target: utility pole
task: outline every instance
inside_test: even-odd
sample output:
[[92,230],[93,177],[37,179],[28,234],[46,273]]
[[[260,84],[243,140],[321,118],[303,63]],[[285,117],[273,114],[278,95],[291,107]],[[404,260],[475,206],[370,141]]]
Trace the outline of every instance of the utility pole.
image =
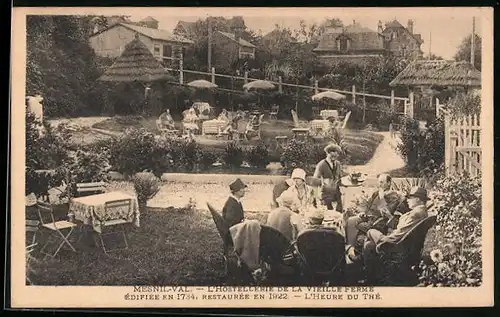
[[431,57],[431,53],[432,37],[432,32],[430,32],[429,35],[429,51],[428,58],[430,61]]
[[210,15],[207,19],[208,27],[208,72],[211,72],[212,67],[211,63],[212,57],[212,30],[211,19]]
[[471,57],[470,61],[471,65],[474,65],[475,59],[475,17],[473,17],[472,23],[472,27],[471,44]]

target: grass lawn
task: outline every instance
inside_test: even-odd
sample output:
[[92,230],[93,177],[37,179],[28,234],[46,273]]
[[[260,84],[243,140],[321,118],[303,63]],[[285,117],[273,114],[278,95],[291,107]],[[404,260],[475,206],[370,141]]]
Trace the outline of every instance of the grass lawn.
[[[40,260],[33,264],[35,271],[31,278],[36,285],[79,285],[83,286],[94,285],[122,286],[139,285],[178,285],[197,286],[220,285],[224,284],[226,280],[222,266],[222,243],[209,213],[201,210],[148,208],[141,216],[141,228],[131,228],[128,237],[130,248],[126,250],[116,251],[107,255],[100,249],[90,244],[81,242],[77,244],[78,250],[76,254],[70,251],[62,250],[55,260]],[[248,218],[254,219],[264,222],[267,216],[264,212],[257,213],[247,212]],[[432,234],[428,234],[426,248],[433,246]]]
[[[349,165],[362,165],[367,163],[373,155],[375,150],[383,138],[381,135],[368,131],[346,129],[344,136],[350,154]],[[145,118],[137,116],[129,116],[127,117],[113,117],[97,123],[93,125],[94,128],[116,132],[123,132],[127,128],[144,128],[152,132],[156,132],[156,117],[150,118]],[[285,136],[292,137],[293,122],[289,120],[279,120],[270,122],[264,122],[262,128],[262,140],[273,148],[276,136]],[[228,141],[216,140],[198,136],[197,141],[203,147],[208,147],[222,151],[226,145]],[[279,154],[271,150],[272,161],[279,161]],[[244,147],[252,145],[256,143],[255,141],[241,141],[241,145]],[[239,130],[244,131],[246,123],[241,120]],[[178,129],[182,127],[180,122],[175,122]]]

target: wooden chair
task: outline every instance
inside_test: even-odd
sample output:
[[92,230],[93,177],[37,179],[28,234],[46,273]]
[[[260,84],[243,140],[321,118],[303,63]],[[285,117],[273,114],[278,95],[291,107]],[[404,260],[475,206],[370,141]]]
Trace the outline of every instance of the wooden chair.
[[33,258],[31,254],[32,254],[36,247],[38,243],[33,243],[27,246],[26,247],[26,281],[27,285],[33,285],[32,281],[30,277],[30,273],[34,272],[33,271],[31,267],[31,265],[34,259]]
[[30,243],[31,245],[36,244],[38,231],[40,226],[40,221],[36,220],[28,220],[27,218],[26,223],[26,243]]
[[[112,219],[104,219],[98,217],[94,212],[93,216],[102,223],[101,224],[103,232],[97,233],[99,237],[101,246],[106,254],[109,252],[114,251],[128,249],[129,245],[128,244],[127,236],[125,230],[125,225],[129,224],[128,220],[122,219],[114,219],[113,215],[119,214],[123,214],[123,209],[128,216],[132,211],[132,199],[123,199],[107,202],[105,204],[105,214]],[[107,249],[103,237],[106,236],[112,235],[115,234],[120,234],[122,237],[125,245],[123,248]],[[111,230],[105,233],[103,231],[107,228],[119,228],[115,230]],[[96,240],[96,245],[100,244]]]
[[259,140],[263,139],[261,137],[261,126],[263,122],[264,114],[259,115],[258,123],[253,123],[249,122],[244,133],[246,140],[249,140],[249,135],[254,134]]
[[320,108],[317,106],[313,106],[312,109],[312,118],[315,119],[320,118]]
[[323,283],[342,285],[346,263],[345,260],[345,243],[344,239],[339,233],[332,229],[324,228],[318,229],[305,229],[298,235],[295,245],[296,252],[298,256],[301,269],[301,274],[307,284],[316,285]]
[[[54,257],[57,255],[61,248],[65,245],[69,246],[72,251],[76,253],[76,250],[70,242],[69,239],[77,225],[74,223],[64,220],[56,221],[54,214],[53,206],[48,203],[44,202],[38,201],[37,206],[39,216],[42,229],[47,230],[48,235],[47,240],[43,247],[41,248],[40,253]],[[46,253],[45,250],[53,242],[57,247],[55,253]]]
[[157,128],[160,133],[160,134],[168,136],[176,136],[179,134],[179,130],[173,129],[172,126],[165,124],[165,122],[159,118],[159,119],[156,120],[156,124]]
[[379,280],[383,285],[396,286],[414,286],[418,284],[418,277],[416,273],[411,267],[418,266],[421,259],[421,255],[426,237],[427,233],[432,226],[436,223],[437,215],[431,215],[424,219],[418,224],[401,239],[397,243],[385,242],[378,244],[376,250],[380,257],[381,263],[379,273]]
[[239,261],[238,262],[238,257],[234,250],[233,242],[230,234],[229,227],[225,221],[220,213],[211,205],[208,202],[207,205],[218,232],[222,240],[223,246],[223,265],[226,276],[232,276],[233,269]]
[[277,120],[277,116],[279,112],[279,105],[272,105],[271,108],[269,115],[269,119],[272,120]]
[[351,111],[349,111],[346,115],[343,121],[341,126],[340,127],[341,129],[345,129],[347,125],[347,123],[350,117],[351,113]]
[[87,196],[92,195],[104,193],[106,190],[106,185],[108,185],[104,182],[93,182],[89,183],[79,183],[75,186],[77,186],[77,192],[76,196],[79,197]]

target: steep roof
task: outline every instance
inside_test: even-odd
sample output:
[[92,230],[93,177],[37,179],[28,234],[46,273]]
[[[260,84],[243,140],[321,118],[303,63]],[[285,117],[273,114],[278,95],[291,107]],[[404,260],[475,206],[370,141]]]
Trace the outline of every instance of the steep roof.
[[167,72],[158,60],[157,61],[151,52],[136,34],[134,40],[127,44],[123,52],[109,68],[104,73],[99,79],[100,81],[117,82],[151,82],[164,79],[171,79]]
[[456,86],[479,87],[481,86],[481,72],[477,70],[474,66],[467,62],[463,61],[459,62],[440,60],[419,60],[411,63],[399,74],[391,81],[390,86]]
[[190,32],[192,29],[196,24],[196,22],[179,21],[178,22],[176,27],[179,26],[183,27],[186,31]]
[[147,17],[141,20],[141,22],[157,22],[159,21],[150,16],[147,16]]
[[363,44],[362,47],[357,49],[368,49],[366,50],[375,49],[384,49],[381,47],[379,47],[373,44],[377,42],[378,38],[383,36],[379,33],[369,28],[361,26],[358,22],[345,27],[327,28],[321,37],[318,47],[313,50],[316,51],[325,51],[333,49],[336,49],[336,44],[335,42],[337,37],[343,34],[352,40],[357,41]]
[[[249,42],[245,40],[240,38],[239,41],[239,45],[246,47],[248,47],[255,48],[256,46]],[[235,35],[230,33],[218,31],[218,33],[219,33],[228,38],[236,42]]]
[[406,30],[407,33],[415,39],[418,43],[422,44],[423,42],[421,35],[422,34],[416,34],[412,33],[398,21],[396,20],[394,20],[386,24],[384,30],[381,32],[384,34],[390,33],[391,29],[398,29],[400,28]]
[[405,28],[400,22],[395,19],[395,20],[392,21],[386,24],[386,28]]
[[110,26],[90,36],[92,37],[102,33],[110,29],[119,25],[141,34],[145,36],[153,39],[167,41],[172,42],[176,42],[184,44],[191,44],[194,42],[181,36],[175,35],[165,30],[159,29],[155,29],[139,26],[133,24],[125,23],[117,23]]

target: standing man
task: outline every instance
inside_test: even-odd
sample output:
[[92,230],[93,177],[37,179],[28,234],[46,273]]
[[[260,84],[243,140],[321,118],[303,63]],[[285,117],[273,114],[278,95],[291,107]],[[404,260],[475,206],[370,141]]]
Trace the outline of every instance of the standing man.
[[326,158],[322,160],[317,164],[313,177],[322,180],[321,189],[321,197],[323,204],[327,206],[328,210],[333,210],[333,201],[337,202],[336,211],[342,212],[343,208],[342,204],[340,188],[340,183],[342,175],[342,167],[338,159],[343,150],[336,143],[331,143],[324,148]]
[[229,185],[231,193],[226,202],[223,208],[222,213],[223,218],[230,227],[243,221],[244,219],[244,211],[242,205],[241,200],[244,196],[247,185],[245,184],[239,178]]

